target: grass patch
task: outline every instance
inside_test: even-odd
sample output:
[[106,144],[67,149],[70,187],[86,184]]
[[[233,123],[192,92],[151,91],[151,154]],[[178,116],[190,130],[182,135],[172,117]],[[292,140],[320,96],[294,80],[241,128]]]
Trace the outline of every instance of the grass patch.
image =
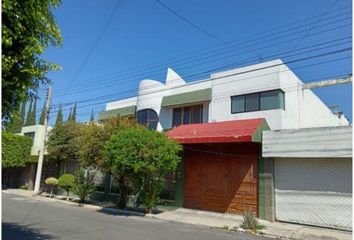
[[250,230],[254,232],[257,232],[255,231],[263,229],[266,227],[263,225],[259,224],[254,214],[250,211],[245,211],[243,215],[243,221],[241,227],[241,228]]

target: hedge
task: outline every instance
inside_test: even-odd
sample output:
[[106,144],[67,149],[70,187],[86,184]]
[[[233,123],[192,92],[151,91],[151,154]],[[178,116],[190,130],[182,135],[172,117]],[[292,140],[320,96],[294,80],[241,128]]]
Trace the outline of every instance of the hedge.
[[31,148],[33,143],[32,138],[24,136],[16,135],[10,132],[2,131],[2,168],[17,167],[24,167],[27,162],[32,161],[30,156],[31,152]]

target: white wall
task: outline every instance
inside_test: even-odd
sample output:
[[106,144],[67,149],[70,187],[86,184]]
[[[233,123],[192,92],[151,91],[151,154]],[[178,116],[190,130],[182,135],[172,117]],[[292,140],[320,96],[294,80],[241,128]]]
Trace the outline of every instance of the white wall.
[[128,98],[112,102],[107,103],[106,106],[106,111],[115,109],[120,108],[122,108],[135,105],[137,104],[137,97],[130,97],[132,98]]
[[[33,126],[28,126],[22,127],[20,135],[24,136],[26,132],[27,133],[31,133],[33,132],[35,133],[31,150],[31,155],[38,155],[39,150],[40,150],[43,143],[45,129],[44,125],[31,125]],[[48,133],[52,130],[52,129],[51,125],[47,127]],[[48,138],[48,134],[46,137],[46,141]]]
[[[287,66],[286,67],[280,59],[254,65],[212,74],[210,79],[202,80],[186,84],[181,77],[171,69],[168,69],[165,84],[154,80],[142,80],[139,85],[138,97],[107,103],[106,110],[127,106],[127,102],[129,103],[136,102],[138,110],[149,108],[154,109],[159,115],[159,119],[158,130],[169,129],[172,123],[172,107],[161,107],[162,98],[166,96],[209,88],[212,88],[212,99],[210,103],[203,103],[204,107],[203,118],[204,122],[214,122],[240,119],[259,118],[265,118],[271,129],[275,130],[282,129],[292,129],[297,128],[348,125],[348,121],[343,117],[340,119],[335,115],[331,111],[311,90],[300,90],[303,83]],[[285,93],[285,109],[280,109],[232,114],[231,111],[231,96],[240,95],[249,93],[265,91],[275,89],[282,89]]]

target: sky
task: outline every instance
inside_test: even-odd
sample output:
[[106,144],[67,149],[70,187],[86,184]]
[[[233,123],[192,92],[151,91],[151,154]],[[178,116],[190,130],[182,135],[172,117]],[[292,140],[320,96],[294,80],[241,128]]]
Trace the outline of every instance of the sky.
[[[280,58],[285,62],[289,62],[289,66],[302,81],[308,82],[343,76],[352,73],[352,18],[352,0],[310,0],[302,1],[284,0],[262,1],[250,0],[246,1],[226,0],[213,1],[209,0],[159,0],[190,23],[187,23],[159,4],[157,0],[70,0],[63,0],[62,4],[53,11],[63,37],[63,47],[48,48],[43,56],[46,60],[59,64],[63,70],[48,73],[49,77],[52,81],[52,108],[49,120],[53,125],[59,103],[64,104],[64,118],[68,115],[73,102],[78,102],[77,118],[80,122],[89,120],[92,109],[97,117],[99,112],[103,111],[106,102],[135,95],[139,81],[146,79],[152,79],[164,82],[167,68],[171,67],[187,82],[209,78],[211,73],[240,66],[259,63],[259,55],[264,61]],[[352,117],[352,84],[329,87],[313,90],[328,106],[337,106],[351,121]],[[39,113],[45,97],[45,86],[41,86],[39,93],[40,101],[37,105]]]

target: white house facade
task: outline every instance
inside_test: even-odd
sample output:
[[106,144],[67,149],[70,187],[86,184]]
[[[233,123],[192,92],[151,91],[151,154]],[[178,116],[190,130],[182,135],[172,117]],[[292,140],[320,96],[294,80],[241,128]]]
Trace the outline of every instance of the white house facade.
[[[262,134],[264,130],[281,131],[329,127],[348,126],[349,122],[344,115],[333,113],[310,89],[304,89],[304,83],[279,59],[258,64],[212,74],[209,79],[186,83],[173,69],[168,69],[165,83],[147,79],[140,82],[137,96],[107,103],[105,111],[100,114],[100,120],[118,115],[135,118],[141,124],[158,131],[168,131],[167,136],[183,145],[183,158],[176,172],[174,182],[175,197],[167,200],[174,201],[174,206],[212,211],[240,214],[250,210],[260,218],[272,221],[274,220],[291,221],[293,216],[284,215],[283,207],[292,202],[280,202],[273,197],[279,193],[277,184],[291,169],[295,165],[305,173],[310,173],[317,165],[313,165],[305,169],[296,161],[290,161],[290,168],[282,168],[279,174],[279,160],[262,153]],[[345,217],[345,224],[323,222],[305,222],[298,218],[294,222],[348,229],[351,225]],[[325,170],[335,167],[332,163],[322,167]],[[351,193],[347,193],[345,200],[351,199]],[[343,204],[343,212],[348,210],[347,204]],[[345,179],[352,177],[348,170]],[[311,208],[312,202],[308,202],[307,207]],[[281,143],[275,143],[276,147],[281,147]],[[276,164],[276,173],[272,170]],[[296,204],[290,207],[296,209]],[[317,206],[317,210],[322,206]]]
[[[21,132],[19,135],[31,137],[33,141],[33,144],[31,150],[31,155],[36,155],[38,156],[43,143],[44,143],[45,132],[45,128],[44,125],[38,125],[40,124],[36,125],[26,126],[22,127]],[[52,129],[52,127],[48,125],[47,130],[49,133]]]
[[140,82],[137,96],[107,103],[105,111],[100,114],[100,119],[117,115],[126,116],[131,115],[136,116],[139,122],[148,125],[150,129],[155,129],[159,131],[167,130],[179,125],[193,123],[205,123],[244,119],[265,118],[271,130],[350,125],[346,117],[335,115],[310,89],[301,89],[304,83],[280,60],[271,61],[212,74],[209,79],[187,83],[175,72],[169,67],[165,83],[154,80],[147,79]]

